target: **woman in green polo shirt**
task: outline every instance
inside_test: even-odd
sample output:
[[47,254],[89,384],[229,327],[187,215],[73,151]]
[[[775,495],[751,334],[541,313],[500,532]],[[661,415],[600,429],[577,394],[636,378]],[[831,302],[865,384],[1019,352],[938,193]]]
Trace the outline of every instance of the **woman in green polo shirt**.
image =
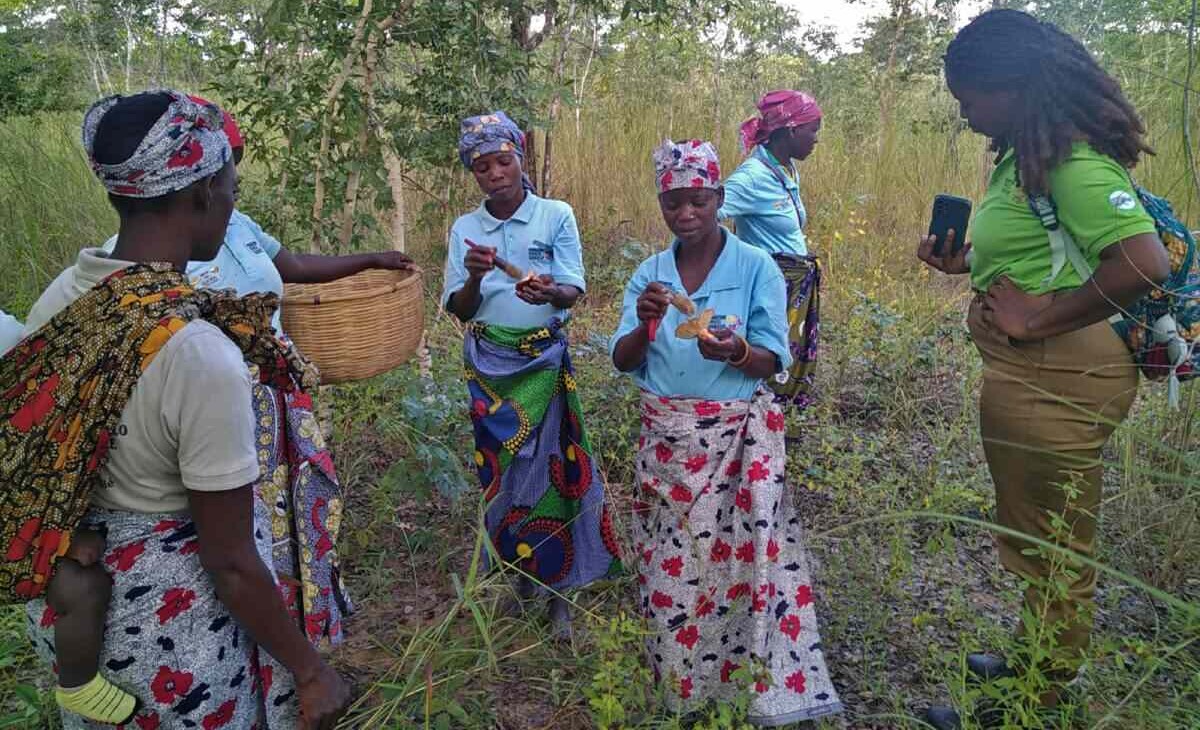
[[[996,492],[996,520],[1001,526],[1093,556],[1102,482],[1101,448],[1133,404],[1139,379],[1130,352],[1105,320],[1167,278],[1169,264],[1151,219],[1137,200],[1128,171],[1146,151],[1143,123],[1118,86],[1081,44],[1052,25],[1020,11],[992,10],[977,17],[950,43],[944,60],[947,83],[971,129],[991,138],[998,162],[970,229],[970,244],[957,256],[935,257],[932,238],[921,239],[918,256],[929,265],[948,274],[969,274],[976,294],[967,321],[985,365],[980,410],[984,448]],[[1007,569],[1032,582],[1024,600],[1053,638],[1052,660],[1033,668],[985,654],[970,655],[968,668],[985,678],[1019,672],[1046,678],[1043,705],[1057,705],[1062,684],[1074,677],[1088,645],[1096,574],[1093,568],[1068,560],[1070,573],[1052,567],[1055,560],[1025,541],[998,533],[1000,560]],[[1058,219],[1077,244],[1094,273],[1086,282],[1071,264],[1056,263],[1046,229],[1027,203],[1029,194],[1049,196],[1057,206]],[[926,719],[936,728],[958,728],[958,716],[948,708],[934,708]],[[1067,581],[1065,595],[1043,589],[1048,581]],[[994,712],[979,718],[985,725],[1006,722]],[[1066,528],[1055,529],[1051,514],[1062,516]]]

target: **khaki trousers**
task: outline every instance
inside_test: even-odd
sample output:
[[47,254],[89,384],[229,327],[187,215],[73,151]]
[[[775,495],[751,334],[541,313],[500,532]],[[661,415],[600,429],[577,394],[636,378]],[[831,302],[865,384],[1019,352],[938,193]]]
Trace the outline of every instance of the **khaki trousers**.
[[[967,323],[985,365],[980,406],[981,430],[986,458],[996,491],[998,525],[1066,547],[1082,555],[1093,558],[1102,489],[1101,450],[1115,428],[1126,417],[1136,395],[1138,375],[1128,350],[1106,321],[1046,340],[1017,343],[983,322],[981,299],[975,298]],[[1074,675],[1090,640],[1096,570],[1068,559],[1067,566],[1077,577],[1070,577],[1052,567],[1063,559],[1046,552],[1023,554],[1033,543],[1000,533],[997,539],[1002,566],[1035,584],[1025,593],[1026,606],[1049,627],[1059,625],[1053,673],[1066,680]],[[1056,582],[1066,582],[1066,597],[1054,595],[1036,586],[1054,573]],[[1051,515],[1061,516],[1066,526],[1056,536]]]

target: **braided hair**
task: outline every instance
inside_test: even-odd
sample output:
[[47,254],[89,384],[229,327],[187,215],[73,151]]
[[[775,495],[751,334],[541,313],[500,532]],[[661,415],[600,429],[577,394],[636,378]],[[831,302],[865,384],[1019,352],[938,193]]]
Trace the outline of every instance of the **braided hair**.
[[999,9],[982,13],[960,31],[948,46],[944,59],[946,78],[973,90],[985,92],[1006,91],[1017,92],[1012,129],[1006,136],[992,139],[992,147],[1000,158],[1010,149],[1015,152],[1018,177],[1027,193],[1047,193],[1049,171],[1068,157],[1073,143],[1084,138],[1096,152],[1109,156],[1127,168],[1135,167],[1141,153],[1154,154],[1144,141],[1145,125],[1116,82],[1078,41],[1054,25],[1017,10]]

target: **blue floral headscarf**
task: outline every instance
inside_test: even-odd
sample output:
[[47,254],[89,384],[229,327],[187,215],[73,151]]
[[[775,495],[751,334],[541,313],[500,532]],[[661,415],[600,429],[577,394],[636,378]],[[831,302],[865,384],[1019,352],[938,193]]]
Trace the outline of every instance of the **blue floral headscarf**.
[[[469,169],[475,160],[485,155],[500,152],[512,153],[523,161],[525,152],[525,137],[518,125],[502,111],[496,111],[489,114],[465,118],[461,123],[458,150],[459,158],[463,165]],[[523,174],[522,181],[526,190],[534,191],[534,187],[528,176]]]

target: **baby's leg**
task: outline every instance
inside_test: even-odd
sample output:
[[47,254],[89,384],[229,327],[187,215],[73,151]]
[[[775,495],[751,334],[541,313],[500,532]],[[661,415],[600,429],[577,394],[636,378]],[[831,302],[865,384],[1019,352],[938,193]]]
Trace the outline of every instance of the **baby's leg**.
[[56,695],[60,706],[96,721],[117,724],[127,721],[136,710],[136,699],[108,682],[98,674],[107,610],[112,591],[110,578],[99,562],[104,550],[104,540],[98,533],[80,530],[72,536],[72,544],[66,556],[59,560],[47,590],[47,603],[57,616],[55,623],[55,649],[59,675],[59,689]]
[[103,538],[96,532],[80,530],[73,534],[71,546],[66,556],[57,562],[55,573],[48,587],[47,602],[57,616],[55,627],[56,660],[59,668],[59,683],[62,688],[78,688],[97,675],[108,604],[111,597],[111,580],[100,564],[104,548]]

